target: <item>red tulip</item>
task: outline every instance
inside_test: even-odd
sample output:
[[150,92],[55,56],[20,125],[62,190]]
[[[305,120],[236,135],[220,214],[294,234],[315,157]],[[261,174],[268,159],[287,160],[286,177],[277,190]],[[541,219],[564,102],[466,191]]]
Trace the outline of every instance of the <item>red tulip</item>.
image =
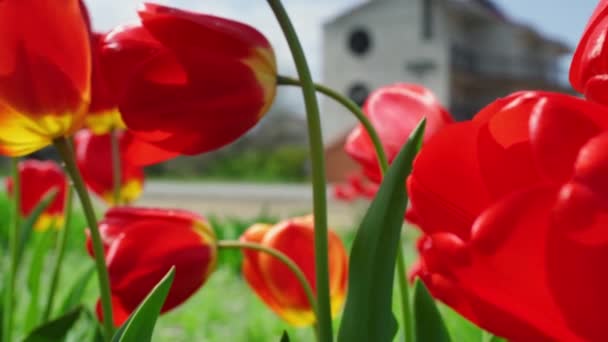
[[[56,188],[57,194],[52,202],[41,215],[34,225],[34,229],[38,231],[44,231],[50,228],[62,228],[64,220],[64,209],[66,198],[66,190],[68,186],[66,177],[59,166],[55,162],[51,161],[24,160],[19,163],[20,191],[20,212],[23,217],[29,216],[44,196],[44,195]],[[10,177],[6,179],[6,185],[10,195],[13,191],[13,182]]]
[[[106,262],[109,274],[112,296],[114,324],[118,326],[123,324],[129,316],[154,287],[171,268],[175,266],[175,278],[161,311],[163,313],[173,309],[188,299],[203,285],[215,267],[217,258],[216,241],[215,236],[208,222],[202,217],[186,211],[138,208],[130,207],[117,207],[109,210],[100,224],[100,230],[106,253]],[[90,237],[87,241],[89,252],[93,256]],[[98,314],[102,320],[100,306],[98,302]]]
[[333,190],[334,197],[339,200],[347,202],[351,202],[361,197],[370,200],[374,198],[378,190],[378,185],[375,183],[365,181],[361,174],[355,173],[347,176],[347,181],[348,182],[334,185]]
[[426,235],[420,246],[422,257],[419,274],[434,295],[474,322],[496,334],[517,341],[605,341],[604,312],[608,302],[608,278],[603,270],[608,262],[608,167],[608,107],[565,95],[545,92],[520,92],[495,102],[483,109],[472,121],[455,124],[445,128],[428,141],[415,161],[412,175],[408,180],[408,188],[418,224]]
[[[291,325],[298,326],[310,325],[316,321],[309,302],[302,287],[289,268],[273,257],[268,254],[247,250],[244,251],[243,274],[247,282],[257,295],[276,313]],[[240,241],[258,243],[277,250],[289,257],[299,266],[312,288],[316,292],[314,257],[314,231],[312,215],[283,221],[275,225],[265,224],[255,224],[246,231]],[[331,307],[332,315],[336,315],[340,311],[345,299],[346,292],[348,263],[346,251],[339,237],[333,232],[329,230],[329,264]]]
[[[146,3],[139,12],[141,23],[134,26],[122,26],[106,35],[103,56],[104,69],[120,95],[120,109],[125,123],[135,136],[162,149],[182,154],[193,155],[219,148],[239,138],[257,123],[270,107],[276,92],[276,64],[273,50],[264,36],[251,27],[230,20]],[[144,154],[131,157],[144,165],[150,162]]]
[[[84,129],[79,132],[75,135],[75,146],[77,165],[87,186],[95,193],[106,202],[111,205],[115,204],[113,195],[114,189],[114,181],[112,151],[111,138],[109,134],[101,135],[95,135],[89,130]],[[121,177],[120,202],[127,204],[133,202],[141,195],[143,189],[144,175],[142,168],[134,165],[125,157],[125,152],[129,147],[132,140],[128,132],[116,132],[118,139],[120,155]]]
[[90,52],[87,27],[78,0],[66,0],[58,2],[53,0],[20,0],[18,1],[0,1],[0,128],[0,153],[11,156],[22,156],[40,149],[50,144],[55,138],[69,135],[80,127],[89,102],[90,64]]
[[125,126],[118,108],[118,101],[117,96],[106,80],[105,78],[103,66],[101,62],[101,51],[103,47],[103,43],[104,35],[97,33],[91,33],[92,62],[92,74],[91,101],[86,119],[86,125],[94,134],[106,134],[115,129],[124,129]]
[[[443,127],[453,122],[452,117],[441,105],[431,91],[419,85],[399,83],[389,86],[383,87],[373,92],[364,104],[363,110],[377,131],[386,153],[389,163],[393,160],[407,140],[410,134],[422,118],[426,117],[427,121],[425,136],[425,141]],[[373,181],[380,183],[381,175],[374,147],[371,140],[362,125],[358,125],[350,134],[345,145],[346,152],[355,160],[362,165],[365,174]]]
[[598,5],[588,24],[575,52],[570,69],[570,81],[573,87],[578,91],[584,94],[589,99],[604,104],[608,104],[608,60],[608,40],[605,39],[608,32],[608,0],[601,0]]

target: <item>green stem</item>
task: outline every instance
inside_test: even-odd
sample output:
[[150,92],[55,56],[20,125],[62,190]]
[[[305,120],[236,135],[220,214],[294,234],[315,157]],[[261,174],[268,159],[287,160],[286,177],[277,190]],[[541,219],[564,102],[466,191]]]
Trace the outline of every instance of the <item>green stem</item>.
[[59,233],[58,242],[56,246],[56,258],[52,273],[51,283],[47,299],[47,303],[44,310],[42,318],[42,322],[47,322],[49,319],[51,314],[58,285],[60,280],[62,264],[65,256],[67,241],[69,234],[69,230],[71,223],[73,200],[73,192],[71,187],[68,187],[66,196],[65,217],[63,226]]
[[119,131],[115,129],[110,130],[111,152],[112,159],[113,185],[113,201],[114,206],[119,206],[121,201],[121,164],[120,154],[119,139]]
[[[303,289],[311,306],[313,313],[317,316],[317,308],[314,293],[309,283],[304,274],[295,262],[283,253],[277,250],[260,244],[237,241],[219,241],[217,244],[218,248],[250,249],[266,253],[276,258],[289,268],[296,277]],[[315,330],[318,335],[318,329],[315,329]]]
[[[383,174],[387,171],[389,164],[380,138],[376,130],[359,106],[349,99],[329,87],[319,84],[315,84],[315,89],[321,93],[341,104],[346,108],[354,115],[364,128],[368,134],[374,146],[381,171]],[[398,285],[400,292],[405,342],[409,342],[413,341],[413,325],[410,305],[409,286],[408,288],[406,266],[403,250],[403,243],[401,242],[398,250],[397,265]],[[277,79],[279,85],[302,86],[302,82],[300,80],[284,76],[278,76]]]
[[279,23],[289,45],[299,77],[302,81],[302,91],[306,108],[312,171],[313,201],[315,232],[315,264],[317,299],[317,313],[320,341],[325,342],[333,340],[332,324],[330,302],[328,254],[327,208],[324,151],[321,128],[319,108],[313,81],[303,50],[291,21],[285,9],[280,0],[267,0]]
[[20,159],[16,158],[11,158],[11,171],[13,184],[11,214],[11,219],[8,233],[10,256],[10,263],[4,290],[3,330],[3,337],[2,341],[12,341],[12,337],[14,316],[14,308],[15,300],[14,295],[18,258],[19,235],[20,201],[20,181],[18,165]]
[[105,262],[105,255],[102,241],[91,200],[74,159],[73,151],[65,137],[58,137],[53,142],[64,162],[65,169],[72,179],[74,188],[80,200],[89,227],[97,271],[103,315],[104,337],[106,341],[111,341],[114,329],[113,322],[111,295],[108,271]]
[[[316,91],[325,95],[342,105],[350,111],[363,126],[370,137],[375,149],[379,164],[388,167],[388,162],[381,141],[377,132],[368,118],[363,112],[359,106],[351,100],[332,89],[321,84],[316,83],[315,86]],[[302,86],[302,82],[299,80],[294,78],[283,76],[278,76],[277,78],[278,84],[292,86]]]

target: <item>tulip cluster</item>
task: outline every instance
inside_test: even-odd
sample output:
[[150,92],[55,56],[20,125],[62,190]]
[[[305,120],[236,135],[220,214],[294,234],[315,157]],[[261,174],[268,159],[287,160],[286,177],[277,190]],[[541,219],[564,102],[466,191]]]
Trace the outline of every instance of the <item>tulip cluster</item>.
[[[196,154],[216,149],[232,142],[252,128],[264,115],[272,103],[276,90],[276,63],[273,50],[266,38],[253,28],[231,20],[150,4],[144,5],[139,12],[140,24],[119,27],[105,34],[93,32],[83,1],[13,0],[0,2],[0,119],[2,123],[1,153],[8,156],[23,156],[75,134],[74,142],[77,165],[88,188],[111,205],[128,204],[141,195],[144,177],[142,166],[162,161],[183,154]],[[118,207],[109,211],[99,227],[110,281],[115,325],[121,325],[171,266],[176,267],[176,278],[162,311],[166,311],[180,304],[202,285],[214,267],[217,253],[214,235],[206,220],[194,214],[178,211]],[[34,225],[37,231],[62,226],[67,186],[67,179],[55,163],[29,160],[19,164],[21,214],[27,217],[48,190],[55,189],[59,193]],[[15,191],[10,177],[7,181],[8,192]],[[95,242],[89,237],[88,244],[92,256]]]
[[[86,248],[96,263],[101,294],[96,313],[105,326],[105,339],[111,341],[115,326],[130,329],[133,316],[172,268],[174,273],[164,301],[156,304],[162,314],[184,303],[203,286],[217,266],[219,248],[243,248],[242,276],[258,298],[291,326],[314,325],[320,340],[332,340],[331,321],[346,303],[346,337],[360,331],[390,338],[390,322],[376,322],[392,315],[391,296],[373,291],[383,286],[390,293],[407,189],[412,204],[405,217],[422,231],[417,247],[420,257],[410,275],[424,282],[433,295],[485,330],[515,341],[603,341],[608,279],[601,271],[608,261],[608,45],[608,0],[601,0],[579,44],[570,69],[570,82],[585,98],[547,91],[520,91],[490,103],[471,120],[457,123],[430,90],[416,84],[397,83],[373,91],[362,109],[365,116],[349,136],[344,149],[363,169],[334,187],[334,197],[348,202],[360,197],[375,199],[355,239],[350,265],[344,245],[336,233],[326,227],[324,180],[320,171],[320,131],[315,118],[314,92],[295,38],[278,0],[269,2],[289,40],[301,78],[309,114],[315,209],[314,216],[296,217],[273,224],[257,223],[247,229],[237,242],[218,241],[210,223],[200,215],[188,211],[124,206],[136,200],[143,193],[144,167],[182,155],[194,155],[215,150],[237,140],[260,121],[272,105],[279,81],[276,59],[269,41],[254,28],[232,20],[145,3],[138,12],[139,22],[102,33],[94,33],[83,0],[0,0],[0,154],[20,158],[54,143],[79,195],[89,225]],[[12,261],[4,285],[3,340],[11,341],[15,281],[21,245],[19,216],[29,217],[46,193],[58,192],[32,227],[40,231],[63,226],[69,182],[56,162],[28,160],[21,162],[5,183],[15,202],[10,243]],[[113,207],[97,222],[85,187]],[[410,313],[405,277],[400,276],[405,327]],[[51,304],[63,254],[60,249],[49,296]],[[421,119],[426,117],[426,132],[409,138]],[[387,162],[399,165],[387,173],[388,181],[382,184]],[[404,184],[416,148],[424,143]],[[315,87],[334,97],[338,96],[324,86]],[[406,268],[396,262],[401,276]],[[49,303],[45,317],[53,311]]]

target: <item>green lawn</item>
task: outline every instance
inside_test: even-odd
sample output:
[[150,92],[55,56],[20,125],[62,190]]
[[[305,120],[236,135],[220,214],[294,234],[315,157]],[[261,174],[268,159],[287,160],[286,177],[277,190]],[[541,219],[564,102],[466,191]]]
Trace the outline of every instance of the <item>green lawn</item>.
[[[242,279],[240,274],[241,252],[232,250],[221,250],[219,257],[218,267],[204,286],[185,303],[171,312],[161,316],[156,328],[154,341],[279,341],[284,330],[288,331],[292,341],[314,341],[312,328],[294,329],[283,322],[260,301]],[[86,225],[81,214],[77,211],[72,225],[57,303],[61,303],[65,295],[80,276],[93,266],[93,261],[86,253],[84,247],[84,229]],[[25,259],[22,265],[17,290],[19,301],[16,323],[22,335],[29,298],[27,275],[30,265],[31,254],[41,235],[35,233],[26,252]],[[219,239],[237,239],[244,230],[253,222],[274,222],[272,217],[257,217],[249,220],[223,219],[225,220],[210,219]],[[481,334],[479,330],[446,308],[442,307],[449,330],[456,341],[481,341]],[[84,314],[67,341],[94,341],[91,331],[90,318]],[[41,274],[41,306],[45,303],[50,277],[51,264],[54,258],[54,251],[49,250],[46,256],[46,263]],[[6,243],[7,205],[6,197],[0,194],[0,243],[4,252]],[[98,296],[96,279],[94,276],[89,283],[84,298],[84,307],[92,311]],[[406,229],[406,257],[409,262],[414,260],[413,242],[416,235],[414,229]],[[354,235],[354,228],[340,231],[348,248]],[[394,301],[395,309],[398,309],[398,295],[395,291]],[[334,331],[338,325],[336,321]]]

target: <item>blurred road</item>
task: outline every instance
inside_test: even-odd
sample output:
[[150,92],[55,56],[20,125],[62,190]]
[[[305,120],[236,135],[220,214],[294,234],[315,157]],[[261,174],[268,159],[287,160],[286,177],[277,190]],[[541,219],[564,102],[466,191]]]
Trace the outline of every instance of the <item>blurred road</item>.
[[[143,196],[136,204],[146,206],[155,206],[167,208],[181,208],[191,210],[206,215],[212,214],[219,217],[235,217],[248,219],[253,218],[263,212],[280,218],[284,218],[295,215],[311,213],[312,204],[312,190],[311,185],[235,183],[196,183],[184,182],[148,181],[145,187]],[[349,228],[359,221],[365,210],[366,203],[355,203],[348,204],[333,200],[330,191],[328,196],[329,208],[329,223],[332,228]]]

